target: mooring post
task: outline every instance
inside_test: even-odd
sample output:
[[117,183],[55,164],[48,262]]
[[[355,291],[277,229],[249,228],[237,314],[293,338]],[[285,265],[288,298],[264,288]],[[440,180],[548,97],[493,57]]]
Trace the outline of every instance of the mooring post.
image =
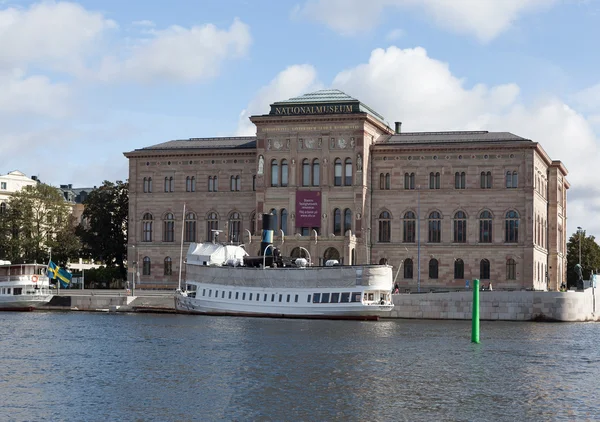
[[479,279],[473,279],[473,292],[472,315],[472,332],[471,339],[472,343],[480,343],[479,336],[479,313],[480,309],[479,302],[479,293],[480,283]]

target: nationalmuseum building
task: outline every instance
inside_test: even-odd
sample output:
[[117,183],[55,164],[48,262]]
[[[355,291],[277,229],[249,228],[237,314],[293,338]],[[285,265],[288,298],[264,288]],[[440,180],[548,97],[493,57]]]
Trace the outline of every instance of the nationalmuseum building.
[[310,257],[314,265],[322,265],[326,260],[336,259],[343,264],[386,263],[393,266],[394,278],[401,291],[463,289],[476,277],[485,287],[491,282],[494,289],[557,290],[566,277],[566,211],[567,171],[563,164],[550,158],[539,143],[505,132],[470,131],[402,133],[400,121],[391,129],[382,116],[364,104],[338,90],[323,90],[272,104],[269,113],[250,117],[256,128],[256,137],[195,138],[170,141],[124,153],[129,160],[129,266],[139,268],[138,288],[175,288],[178,284],[181,238],[183,234],[184,256],[191,242],[215,241],[244,245],[252,256],[259,252],[262,213],[275,213],[277,228],[273,242],[285,255]]

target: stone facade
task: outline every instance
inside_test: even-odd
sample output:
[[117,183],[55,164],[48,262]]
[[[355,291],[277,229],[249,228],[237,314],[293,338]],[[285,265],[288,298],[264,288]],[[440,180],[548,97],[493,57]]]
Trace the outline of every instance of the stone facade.
[[[357,100],[336,90],[327,90],[272,104],[270,114],[250,117],[257,129],[256,137],[205,138],[171,141],[125,153],[130,163],[129,239],[130,265],[140,262],[140,287],[174,287],[178,286],[181,236],[184,232],[184,254],[191,241],[211,241],[216,229],[221,242],[243,243],[252,255],[258,253],[262,213],[275,212],[278,216],[274,244],[286,255],[309,254],[316,265],[333,258],[345,264],[386,262],[394,266],[395,281],[402,291],[424,291],[464,287],[468,279],[481,278],[484,285],[491,281],[496,289],[556,290],[566,278],[566,170],[560,162],[551,160],[539,143],[505,132],[434,132],[402,133],[399,122],[393,131],[381,116]],[[185,226],[182,211],[186,204]]]

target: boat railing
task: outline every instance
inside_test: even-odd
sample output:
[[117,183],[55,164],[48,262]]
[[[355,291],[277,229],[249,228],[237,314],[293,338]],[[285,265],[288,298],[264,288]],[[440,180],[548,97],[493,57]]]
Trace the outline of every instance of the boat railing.
[[31,277],[37,277],[37,281],[35,283],[38,283],[42,281],[46,281],[48,280],[46,276],[43,276],[35,274],[28,274],[26,275],[10,275],[0,276],[0,283],[5,282],[29,282],[34,283],[33,278]]

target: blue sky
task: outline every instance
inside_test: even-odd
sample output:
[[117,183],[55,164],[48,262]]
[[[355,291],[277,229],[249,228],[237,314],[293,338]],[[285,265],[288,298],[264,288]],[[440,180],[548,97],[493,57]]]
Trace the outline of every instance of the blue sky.
[[479,129],[509,131],[541,143],[552,158],[561,160],[569,170],[569,231],[580,225],[596,236],[600,231],[596,216],[600,210],[600,179],[594,171],[600,159],[600,64],[600,0],[407,0],[185,1],[156,2],[101,0],[74,2],[37,2],[0,0],[0,88],[5,95],[0,96],[0,175],[16,169],[55,185],[91,186],[127,178],[127,161],[121,153],[172,139],[253,134],[246,116],[268,112],[268,104],[320,88],[338,88],[370,105],[390,122],[403,121],[403,131]]

